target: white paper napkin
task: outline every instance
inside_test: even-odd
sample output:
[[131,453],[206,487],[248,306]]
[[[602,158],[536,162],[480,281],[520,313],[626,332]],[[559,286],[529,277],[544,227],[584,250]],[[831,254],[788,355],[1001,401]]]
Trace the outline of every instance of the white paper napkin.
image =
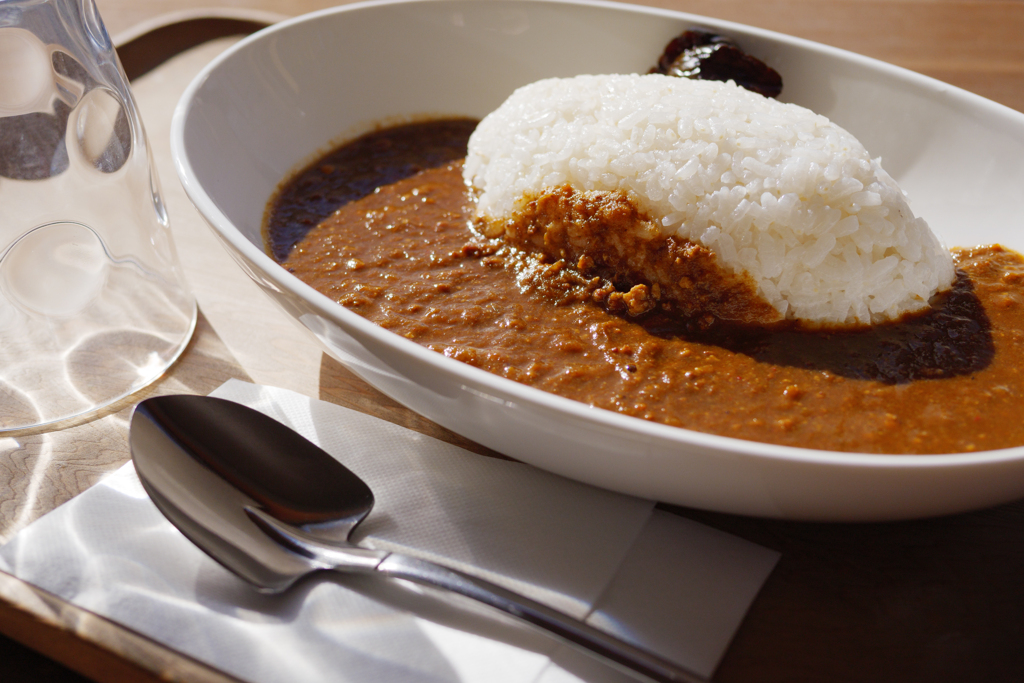
[[[779,554],[652,507],[652,503],[566,480],[522,464],[487,458],[360,413],[293,393],[232,380],[212,394],[250,405],[294,427],[368,481],[378,502],[359,532],[361,543],[408,552],[480,575],[639,643],[709,678]],[[24,529],[0,550],[0,568],[82,607],[112,619],[225,672],[254,683],[338,681],[441,681],[543,683],[628,680],[623,675],[508,619],[482,608],[400,583],[374,578],[319,574],[280,596],[263,596],[192,546],[150,503],[129,463],[111,477]]]

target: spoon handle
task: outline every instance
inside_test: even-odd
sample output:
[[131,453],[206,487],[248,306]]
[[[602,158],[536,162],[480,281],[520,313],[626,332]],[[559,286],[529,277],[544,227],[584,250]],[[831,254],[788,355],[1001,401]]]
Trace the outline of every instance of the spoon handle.
[[483,603],[540,628],[570,645],[596,656],[628,674],[660,683],[708,683],[704,679],[674,663],[531,599],[482,579],[424,560],[382,550],[364,548],[348,543],[330,544],[288,524],[284,523],[258,508],[246,506],[245,512],[264,532],[290,550],[311,560],[310,568],[329,569],[348,574],[377,574],[449,591]]
[[479,578],[423,560],[391,553],[377,566],[376,571],[387,576],[447,590],[489,605],[517,618],[541,628],[571,645],[596,655],[628,673],[659,682],[708,683],[704,679],[671,662],[533,600]]

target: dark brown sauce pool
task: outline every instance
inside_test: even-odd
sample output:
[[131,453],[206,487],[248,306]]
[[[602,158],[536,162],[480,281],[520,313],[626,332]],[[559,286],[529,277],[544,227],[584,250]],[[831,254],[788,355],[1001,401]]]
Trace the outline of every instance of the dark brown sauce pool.
[[453,120],[408,125],[375,132],[326,155],[290,180],[268,212],[267,232],[270,251],[285,267],[318,290],[375,323],[455,359],[535,387],[607,409],[671,425],[762,442],[829,450],[886,453],[948,453],[1024,446],[1022,353],[1024,344],[1024,258],[998,247],[954,251],[959,274],[953,291],[935,299],[932,312],[898,323],[853,332],[723,329],[695,334],[679,321],[654,314],[635,321],[607,313],[574,288],[574,280],[538,274],[558,269],[479,238],[469,228],[472,206],[461,175],[461,160],[475,121]]

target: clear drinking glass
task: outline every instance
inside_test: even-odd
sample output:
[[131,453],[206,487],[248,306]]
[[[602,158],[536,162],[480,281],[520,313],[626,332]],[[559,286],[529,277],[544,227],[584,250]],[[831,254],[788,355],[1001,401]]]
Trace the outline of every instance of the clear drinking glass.
[[0,0],[0,432],[25,429],[81,416],[123,398],[158,378],[182,352],[194,329],[197,306],[183,279],[141,120],[111,42],[92,0]]

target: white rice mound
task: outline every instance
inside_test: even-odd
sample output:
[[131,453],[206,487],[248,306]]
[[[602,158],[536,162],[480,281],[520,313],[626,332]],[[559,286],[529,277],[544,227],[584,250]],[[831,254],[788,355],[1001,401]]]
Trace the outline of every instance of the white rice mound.
[[811,110],[761,96],[733,84],[654,75],[608,75],[543,80],[521,88],[481,122],[470,139],[464,173],[466,181],[479,190],[478,216],[487,220],[507,218],[532,195],[567,184],[579,191],[620,191],[629,193],[640,209],[659,222],[665,236],[675,234],[713,250],[724,268],[750,273],[764,299],[777,309],[782,318],[843,325],[878,323],[925,307],[933,294],[949,287],[954,279],[953,260],[923,219],[914,217],[900,188],[852,135]]

